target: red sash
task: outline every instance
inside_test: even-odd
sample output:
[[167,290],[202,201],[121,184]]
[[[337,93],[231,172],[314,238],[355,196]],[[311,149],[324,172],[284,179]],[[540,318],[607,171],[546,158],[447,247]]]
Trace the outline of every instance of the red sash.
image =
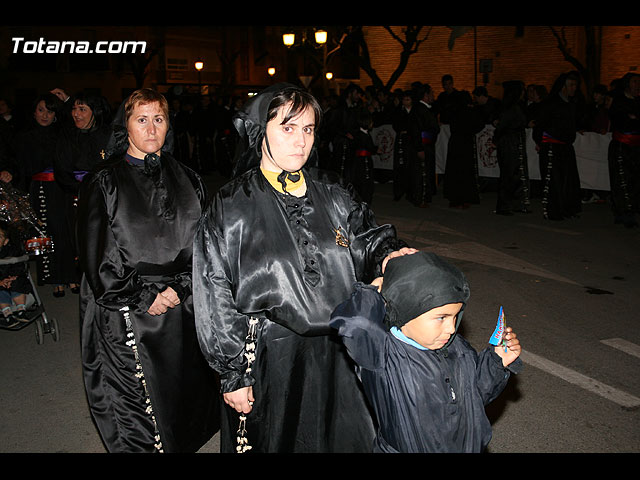
[[54,181],[54,175],[53,171],[49,170],[44,170],[46,171],[40,172],[32,176],[32,180],[35,181]]
[[567,143],[554,138],[547,133],[545,132],[544,131],[542,139],[542,143],[550,143],[561,144],[565,144]]
[[640,146],[640,134],[619,132],[613,131],[612,136],[613,140],[632,146]]

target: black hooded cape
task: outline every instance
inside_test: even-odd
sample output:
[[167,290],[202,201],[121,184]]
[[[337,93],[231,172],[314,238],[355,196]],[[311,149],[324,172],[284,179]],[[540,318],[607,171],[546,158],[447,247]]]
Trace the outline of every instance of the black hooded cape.
[[[219,384],[215,373],[209,368],[200,351],[195,332],[191,286],[192,244],[196,226],[206,199],[206,190],[198,175],[175,160],[166,146],[155,166],[130,164],[124,157],[128,140],[123,131],[124,121],[122,107],[115,121],[114,135],[109,145],[110,159],[95,172],[86,176],[80,189],[78,211],[78,230],[79,258],[83,273],[80,304],[82,362],[86,391],[91,413],[109,452],[194,452],[210,439],[219,428]],[[158,293],[170,285],[179,295],[181,304],[156,317],[146,313]]]

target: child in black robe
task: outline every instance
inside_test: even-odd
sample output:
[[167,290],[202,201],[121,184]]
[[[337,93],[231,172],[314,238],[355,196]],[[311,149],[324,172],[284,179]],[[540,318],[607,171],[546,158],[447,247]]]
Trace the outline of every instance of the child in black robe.
[[377,417],[379,428],[373,447],[374,452],[424,453],[429,452],[482,452],[487,446],[493,434],[484,408],[502,392],[512,372],[517,373],[522,366],[519,341],[510,327],[505,328],[506,348],[489,346],[478,354],[462,336],[456,333],[469,297],[469,287],[463,273],[433,253],[419,252],[391,259],[386,266],[383,279],[379,278],[370,285],[358,283],[351,297],[336,308],[332,315],[331,325],[337,330],[357,366],[359,377]]

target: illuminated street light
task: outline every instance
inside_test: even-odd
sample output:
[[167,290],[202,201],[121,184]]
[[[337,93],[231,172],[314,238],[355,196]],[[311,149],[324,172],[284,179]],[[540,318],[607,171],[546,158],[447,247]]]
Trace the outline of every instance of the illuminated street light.
[[295,34],[293,33],[287,33],[283,34],[283,43],[288,47],[292,46],[295,42]]
[[331,72],[327,72],[325,76],[327,80],[331,80],[333,77],[333,73]]
[[327,32],[323,30],[319,30],[315,31],[315,41],[319,44],[325,44],[327,41]]
[[202,94],[201,70],[202,70],[204,66],[204,62],[200,60],[197,60],[194,65],[194,66],[198,73],[198,91],[201,96]]
[[276,72],[276,68],[272,66],[270,67],[269,67],[267,71],[270,76],[274,76]]

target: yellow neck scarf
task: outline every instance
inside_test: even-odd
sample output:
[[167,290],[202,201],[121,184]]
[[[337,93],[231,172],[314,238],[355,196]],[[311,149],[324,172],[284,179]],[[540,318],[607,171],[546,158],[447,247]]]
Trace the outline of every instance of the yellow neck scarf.
[[[265,169],[261,167],[260,169],[263,175],[274,188],[281,193],[285,193],[283,186],[280,182],[278,178],[282,172],[273,172]],[[301,170],[296,172],[292,172],[292,174],[299,174],[299,180],[295,181],[291,180],[288,175],[285,177],[286,187],[286,192],[290,193],[304,186],[305,185],[304,176]]]

